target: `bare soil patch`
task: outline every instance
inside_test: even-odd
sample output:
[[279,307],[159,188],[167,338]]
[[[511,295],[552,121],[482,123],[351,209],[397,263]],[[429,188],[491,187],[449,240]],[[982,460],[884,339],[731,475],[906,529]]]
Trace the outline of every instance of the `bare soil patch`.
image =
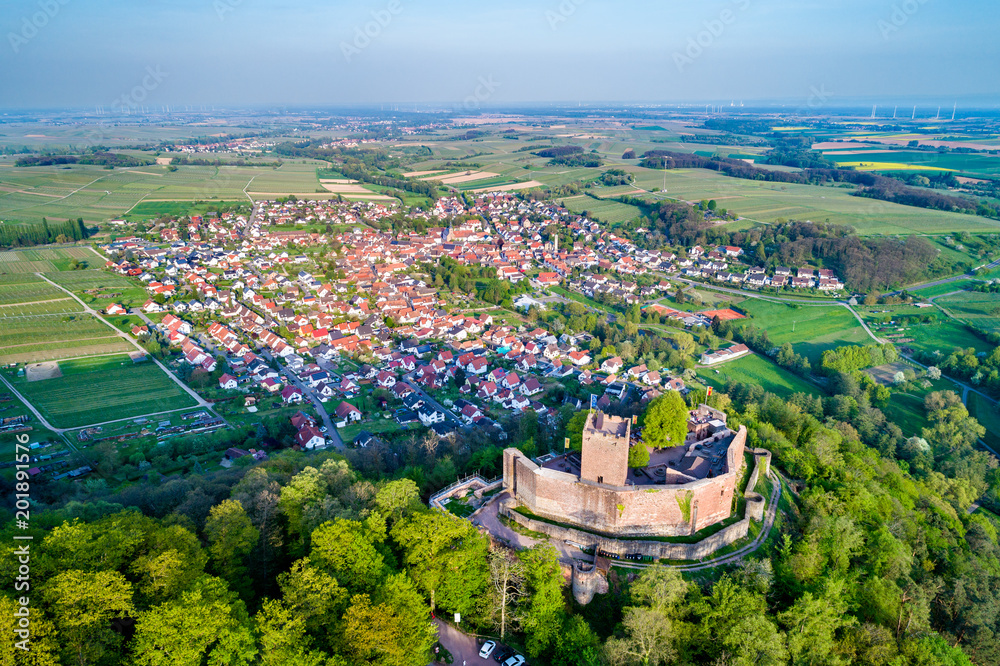
[[27,382],[32,382],[61,377],[62,373],[58,363],[54,362],[44,362],[42,363],[36,363],[27,365],[25,369],[25,374]]
[[885,386],[890,386],[894,384],[893,379],[896,373],[912,367],[903,362],[898,362],[872,368],[865,371],[868,374],[878,383]]

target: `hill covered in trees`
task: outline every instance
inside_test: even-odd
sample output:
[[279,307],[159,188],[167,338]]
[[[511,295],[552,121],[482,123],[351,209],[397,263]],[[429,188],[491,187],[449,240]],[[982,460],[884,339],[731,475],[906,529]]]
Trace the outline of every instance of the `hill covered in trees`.
[[[0,655],[11,664],[313,664],[405,666],[429,663],[436,638],[430,617],[461,613],[466,630],[505,635],[538,663],[556,666],[654,664],[891,664],[921,666],[995,663],[1000,659],[1000,523],[983,513],[966,513],[978,490],[955,454],[978,426],[945,395],[928,404],[932,425],[912,448],[868,397],[845,379],[831,384],[830,398],[801,394],[782,400],[753,385],[732,384],[711,403],[729,413],[731,424],[748,426],[750,444],[774,451],[774,464],[788,480],[776,530],[760,551],[740,562],[691,579],[663,566],[611,573],[611,591],[582,608],[567,594],[555,549],[544,545],[516,552],[492,543],[467,520],[425,507],[419,484],[380,465],[378,451],[367,452],[364,475],[337,454],[280,453],[256,467],[131,486],[110,492],[98,482],[75,486],[75,496],[50,499],[31,513],[32,557],[32,653],[24,654],[5,641]],[[8,634],[14,630],[16,557],[10,545],[2,551],[4,621]],[[841,350],[828,363],[849,372],[872,361],[872,352]],[[4,531],[8,545],[15,531],[9,522]],[[4,496],[13,497],[13,484],[4,484]],[[995,460],[983,473],[996,475]]]

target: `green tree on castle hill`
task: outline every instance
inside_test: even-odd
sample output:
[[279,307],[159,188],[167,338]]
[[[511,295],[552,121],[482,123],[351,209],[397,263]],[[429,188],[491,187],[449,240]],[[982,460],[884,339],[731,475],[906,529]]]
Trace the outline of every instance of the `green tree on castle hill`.
[[687,435],[687,427],[688,409],[683,399],[677,391],[669,391],[651,402],[644,416],[643,425],[643,439],[647,447],[660,448],[682,444]]

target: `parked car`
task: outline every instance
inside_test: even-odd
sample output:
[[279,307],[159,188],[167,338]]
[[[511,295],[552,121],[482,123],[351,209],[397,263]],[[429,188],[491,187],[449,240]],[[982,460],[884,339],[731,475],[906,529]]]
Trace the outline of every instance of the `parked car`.
[[483,645],[479,653],[480,657],[485,659],[489,657],[493,652],[497,646],[496,642],[492,640],[487,640]]
[[525,658],[520,655],[514,655],[504,662],[503,666],[522,666],[525,662]]
[[500,664],[515,654],[514,651],[509,648],[498,648],[494,653],[493,659]]

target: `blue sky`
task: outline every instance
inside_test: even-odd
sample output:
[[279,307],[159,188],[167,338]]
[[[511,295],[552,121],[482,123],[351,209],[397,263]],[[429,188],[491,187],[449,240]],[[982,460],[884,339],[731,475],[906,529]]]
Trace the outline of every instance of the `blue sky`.
[[[918,96],[948,100],[984,96],[1000,99],[1000,50],[994,27],[1000,24],[1000,3],[981,0],[672,0],[621,2],[594,0],[431,1],[419,0],[4,0],[0,49],[0,107],[113,106],[140,96],[145,105],[346,105],[391,102],[460,102],[479,92],[481,105],[557,101],[633,101],[694,102],[773,99],[805,100],[816,90],[826,90],[834,100],[873,96],[887,104]],[[487,92],[479,79],[493,82]],[[370,37],[356,38],[367,26]]]

